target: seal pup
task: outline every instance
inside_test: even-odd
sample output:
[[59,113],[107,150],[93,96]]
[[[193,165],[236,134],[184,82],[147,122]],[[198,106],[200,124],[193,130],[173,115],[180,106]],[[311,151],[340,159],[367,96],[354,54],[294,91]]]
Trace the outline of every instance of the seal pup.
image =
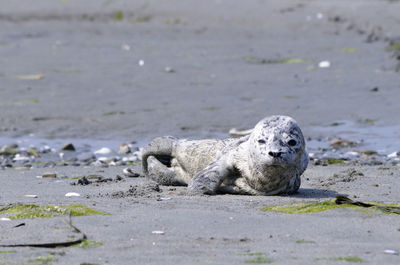
[[230,138],[222,140],[209,139],[201,140],[179,140],[172,137],[159,137],[150,142],[148,146],[143,149],[142,158],[142,166],[143,172],[146,176],[162,185],[188,185],[189,192],[197,194],[214,194],[218,192],[237,194],[260,195],[292,194],[298,191],[301,182],[300,177],[307,167],[309,158],[305,148],[305,141],[301,130],[293,118],[286,116],[269,116],[258,122],[250,134],[239,138]]

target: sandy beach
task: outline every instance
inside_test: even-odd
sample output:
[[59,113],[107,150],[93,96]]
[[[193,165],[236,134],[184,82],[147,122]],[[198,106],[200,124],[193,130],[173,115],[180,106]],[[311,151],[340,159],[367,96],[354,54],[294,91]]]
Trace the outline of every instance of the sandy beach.
[[[283,213],[267,207],[334,203],[336,195],[344,195],[355,201],[390,204],[400,204],[400,107],[400,1],[229,1],[183,1],[61,0],[6,1],[0,4],[0,245],[7,245],[74,241],[84,234],[88,238],[81,244],[51,248],[29,247],[0,247],[0,264],[313,264],[400,264],[400,215],[381,212],[379,208],[343,207],[309,213]],[[140,149],[152,138],[165,135],[193,139],[229,137],[229,129],[251,129],[261,118],[276,114],[295,117],[304,133],[311,161],[304,175],[299,193],[292,196],[244,196],[221,194],[213,196],[189,196],[185,187],[158,186],[141,176],[130,177],[122,172],[126,167],[141,174]],[[56,216],[49,218],[14,218],[16,212],[9,212],[12,207],[30,204],[44,207]],[[71,227],[63,207],[76,204],[83,205],[104,213],[85,216],[71,216],[71,222],[81,233]],[[76,151],[60,150],[65,143],[73,143]],[[118,152],[124,142],[131,152]],[[65,197],[70,192],[80,196]],[[83,176],[91,183],[84,183]]]

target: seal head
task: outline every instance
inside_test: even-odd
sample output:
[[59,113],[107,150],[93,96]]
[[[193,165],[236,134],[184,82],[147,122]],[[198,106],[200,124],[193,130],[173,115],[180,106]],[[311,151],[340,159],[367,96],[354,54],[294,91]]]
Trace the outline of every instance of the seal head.
[[305,141],[302,132],[294,119],[287,116],[271,116],[260,121],[255,127],[249,138],[248,149],[248,161],[251,174],[247,176],[247,181],[250,186],[255,189],[267,192],[274,190],[291,193],[297,191],[300,185],[300,176],[304,171],[308,164],[308,155],[305,149]]

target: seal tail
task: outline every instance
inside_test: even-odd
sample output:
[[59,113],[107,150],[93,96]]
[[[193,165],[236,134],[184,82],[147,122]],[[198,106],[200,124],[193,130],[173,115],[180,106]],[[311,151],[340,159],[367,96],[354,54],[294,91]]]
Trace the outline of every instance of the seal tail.
[[148,176],[148,157],[153,156],[157,158],[160,162],[168,167],[172,166],[171,165],[172,151],[174,146],[177,140],[173,137],[167,136],[165,137],[159,137],[154,139],[145,147],[144,147],[142,155],[142,169],[145,176]]

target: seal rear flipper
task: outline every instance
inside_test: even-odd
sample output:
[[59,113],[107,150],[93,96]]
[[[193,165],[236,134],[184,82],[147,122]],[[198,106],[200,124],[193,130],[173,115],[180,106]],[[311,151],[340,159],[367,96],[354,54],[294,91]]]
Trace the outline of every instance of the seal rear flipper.
[[164,137],[159,137],[154,139],[143,149],[142,158],[142,168],[144,176],[148,176],[148,157],[153,156],[163,164],[169,167],[171,162],[172,156],[172,152],[176,142],[176,138],[169,136]]
[[151,179],[162,185],[169,185],[178,186],[185,185],[177,176],[175,171],[171,168],[166,166],[155,157],[150,155],[147,159],[147,174],[146,176]]

